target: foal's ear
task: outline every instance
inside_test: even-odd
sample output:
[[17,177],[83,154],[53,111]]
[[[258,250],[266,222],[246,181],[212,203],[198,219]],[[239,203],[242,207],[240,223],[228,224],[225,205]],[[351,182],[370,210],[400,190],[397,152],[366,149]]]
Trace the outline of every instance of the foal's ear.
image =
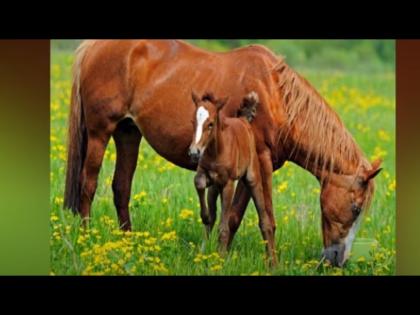
[[259,100],[258,95],[256,92],[251,92],[243,98],[238,114],[239,117],[244,117],[250,122],[255,118],[256,114],[256,112]]
[[200,99],[197,94],[193,91],[191,93],[192,99],[196,107],[198,107],[199,103],[200,103]]
[[220,111],[225,105],[229,100],[229,97],[225,97],[225,98],[217,100],[215,103],[215,105],[218,111]]

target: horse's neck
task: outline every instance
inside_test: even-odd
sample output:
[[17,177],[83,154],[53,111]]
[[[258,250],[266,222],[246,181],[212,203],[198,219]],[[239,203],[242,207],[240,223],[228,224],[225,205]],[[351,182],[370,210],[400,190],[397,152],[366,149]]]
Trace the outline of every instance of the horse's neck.
[[[359,162],[352,161],[339,158],[334,162],[326,161],[325,156],[320,156],[319,155],[317,159],[314,155],[307,154],[310,152],[310,148],[303,143],[295,143],[292,136],[287,146],[290,155],[289,156],[288,160],[300,166],[311,173],[320,180],[325,174],[332,172],[338,174],[344,174],[349,175],[358,173],[360,167],[366,163],[366,159],[362,156],[359,156]],[[337,157],[341,155],[337,152]]]
[[281,60],[276,68],[278,79],[286,121],[279,135],[285,159],[290,160],[301,166],[315,175],[322,171],[333,172],[339,174],[354,174],[361,164],[366,164],[360,149],[338,116],[316,90],[313,86]]

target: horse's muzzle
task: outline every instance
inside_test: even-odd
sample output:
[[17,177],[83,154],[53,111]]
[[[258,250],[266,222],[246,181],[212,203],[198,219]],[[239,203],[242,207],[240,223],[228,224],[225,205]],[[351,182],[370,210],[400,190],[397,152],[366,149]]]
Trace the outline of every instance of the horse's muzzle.
[[323,254],[328,261],[334,266],[336,267],[340,267],[340,268],[344,266],[345,260],[344,254],[345,252],[345,245],[343,244],[334,244],[324,249]]

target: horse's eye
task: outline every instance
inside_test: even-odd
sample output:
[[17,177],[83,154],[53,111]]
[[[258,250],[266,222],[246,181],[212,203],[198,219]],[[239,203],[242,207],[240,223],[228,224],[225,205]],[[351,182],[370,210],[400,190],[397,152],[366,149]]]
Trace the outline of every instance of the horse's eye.
[[352,205],[352,211],[355,215],[359,215],[362,210],[361,207],[357,206],[359,205],[353,204]]
[[213,127],[213,123],[211,123],[208,125],[208,129],[211,130]]

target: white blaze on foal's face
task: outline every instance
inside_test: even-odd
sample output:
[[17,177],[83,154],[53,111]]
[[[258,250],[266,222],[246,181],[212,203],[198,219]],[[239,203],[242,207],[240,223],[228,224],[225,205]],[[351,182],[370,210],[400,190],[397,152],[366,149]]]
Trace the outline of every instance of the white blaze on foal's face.
[[196,122],[197,122],[195,138],[195,144],[198,144],[202,136],[203,132],[203,126],[205,122],[208,118],[209,116],[209,112],[202,106],[200,106],[197,111],[196,114]]

